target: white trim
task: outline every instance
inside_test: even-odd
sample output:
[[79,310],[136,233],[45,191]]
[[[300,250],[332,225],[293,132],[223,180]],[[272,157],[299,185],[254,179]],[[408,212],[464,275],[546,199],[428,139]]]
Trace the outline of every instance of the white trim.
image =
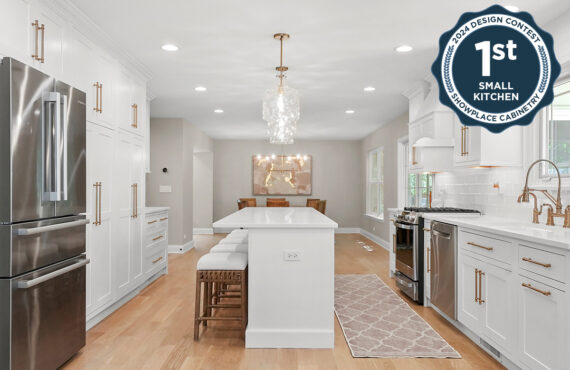
[[196,235],[212,235],[214,232],[213,228],[194,228],[193,230],[193,234]]
[[381,222],[383,223],[384,221],[385,220],[383,215],[378,215],[365,213],[364,215],[374,220],[374,221]]
[[150,277],[144,282],[132,291],[128,293],[119,300],[114,303],[110,306],[106,308],[95,314],[88,315],[86,323],[86,330],[89,330],[99,323],[137,295],[144,289],[158,278],[163,275],[168,274],[168,265],[167,265],[161,269]]
[[377,244],[386,250],[390,252],[390,243],[378,236],[373,234],[366,230],[361,228],[360,230],[360,234],[364,236]]
[[[385,170],[384,161],[384,146],[379,146],[368,151],[366,162],[366,193],[366,206],[365,210],[367,215],[370,215],[379,219],[383,219],[383,214],[385,209],[384,190],[384,174]],[[370,186],[372,182],[371,179],[371,155],[376,152],[378,179],[373,183],[382,184],[381,201],[378,198],[379,204],[378,202],[379,213],[375,214],[370,212]]]
[[340,227],[334,231],[337,234],[359,234],[360,232],[360,228],[351,227],[353,228],[347,227]]
[[183,245],[169,245],[168,248],[168,253],[171,254],[182,254],[187,252],[193,248],[194,248],[194,241],[192,240]]
[[408,135],[401,137],[397,139],[397,154],[396,158],[397,178],[397,193],[398,207],[403,208],[406,203],[408,194],[407,195],[407,190],[409,167],[409,158],[408,154],[409,146],[409,139]]

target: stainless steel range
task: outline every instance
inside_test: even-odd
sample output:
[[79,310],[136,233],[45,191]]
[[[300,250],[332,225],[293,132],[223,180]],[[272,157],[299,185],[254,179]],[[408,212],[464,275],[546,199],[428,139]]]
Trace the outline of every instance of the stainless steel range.
[[85,256],[86,194],[86,121],[85,93],[78,90],[11,58],[2,58],[0,65],[0,369],[56,369],[85,345],[85,281],[86,265],[89,261]]
[[401,213],[397,215],[395,220],[396,234],[396,246],[395,250],[396,264],[396,268],[395,279],[398,287],[407,295],[419,304],[423,304],[424,274],[424,239],[423,234],[424,220],[422,216],[423,213],[443,213],[447,214],[468,213],[479,213],[479,211],[467,209],[444,207],[431,208],[423,207],[406,207]]

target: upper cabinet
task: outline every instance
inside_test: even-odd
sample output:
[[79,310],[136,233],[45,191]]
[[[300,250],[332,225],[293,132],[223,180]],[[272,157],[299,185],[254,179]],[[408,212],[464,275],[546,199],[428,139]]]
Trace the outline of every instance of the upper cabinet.
[[27,1],[21,0],[2,0],[2,8],[0,12],[0,53],[4,56],[11,56],[24,62],[28,62],[31,58],[29,51],[29,34],[31,29],[31,22],[29,22],[29,5]]
[[49,11],[42,5],[38,2],[33,2],[29,11],[29,44],[30,60],[29,64],[47,74],[58,78],[62,78],[62,59],[64,47],[64,36],[65,24],[63,20]]
[[455,116],[455,143],[454,158],[455,166],[464,167],[518,166],[522,165],[522,129],[519,125],[511,127],[499,134],[492,133],[481,127],[471,127],[462,125]]
[[124,130],[142,136],[146,135],[146,111],[147,107],[146,92],[146,84],[141,82],[135,77],[130,74],[126,70],[121,73],[121,76],[118,80],[117,90],[117,98],[118,126]]

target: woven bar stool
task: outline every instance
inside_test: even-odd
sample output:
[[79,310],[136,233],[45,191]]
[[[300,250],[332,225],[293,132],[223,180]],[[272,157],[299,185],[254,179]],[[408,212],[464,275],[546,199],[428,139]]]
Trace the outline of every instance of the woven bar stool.
[[[197,342],[199,338],[200,322],[206,327],[208,320],[232,320],[241,322],[242,332],[244,338],[247,321],[247,254],[241,253],[210,253],[201,257],[197,263],[194,338]],[[214,288],[222,285],[226,286],[235,285],[239,286],[239,295],[226,295],[221,298],[240,298],[240,304],[228,304],[220,303],[218,294]],[[240,308],[240,316],[213,316],[212,309],[218,308]]]

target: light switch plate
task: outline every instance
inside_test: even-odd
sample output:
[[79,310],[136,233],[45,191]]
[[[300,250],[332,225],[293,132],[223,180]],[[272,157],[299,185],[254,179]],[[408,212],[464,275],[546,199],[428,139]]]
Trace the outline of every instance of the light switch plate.
[[298,250],[284,250],[283,255],[284,262],[285,261],[300,261],[300,251]]
[[159,192],[162,193],[171,193],[172,191],[172,187],[169,185],[160,185],[159,188]]

